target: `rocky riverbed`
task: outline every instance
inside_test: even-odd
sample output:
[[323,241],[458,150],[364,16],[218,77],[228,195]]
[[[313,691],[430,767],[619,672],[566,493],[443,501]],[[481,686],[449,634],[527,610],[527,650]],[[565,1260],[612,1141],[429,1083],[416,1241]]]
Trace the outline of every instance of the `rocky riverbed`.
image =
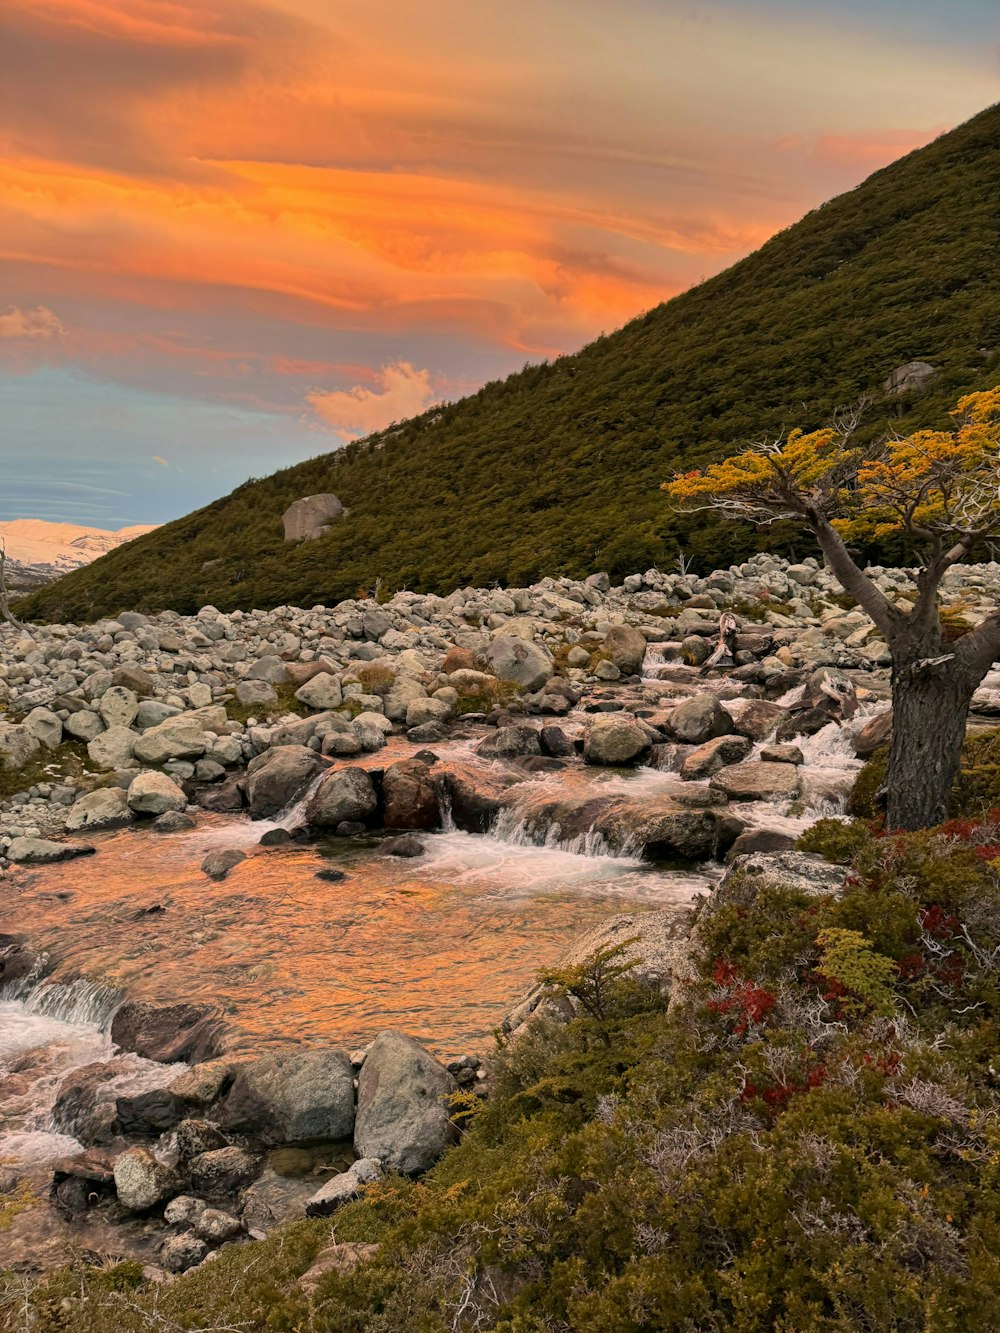
[[[195,615],[121,613],[116,621],[0,630],[0,920],[5,970],[0,991],[0,1187],[13,1199],[12,1254],[22,1264],[59,1262],[72,1244],[137,1255],[163,1272],[179,1271],[305,1211],[329,1211],[382,1170],[423,1171],[457,1133],[442,1098],[460,1088],[488,1089],[489,1032],[506,1019],[514,1029],[537,1004],[533,975],[565,954],[582,928],[642,930],[647,967],[669,985],[681,915],[697,894],[715,895],[725,862],[782,854],[817,815],[841,813],[861,759],[889,734],[887,651],[871,625],[818,565],[761,558],[703,578],[650,571],[613,588],[605,575],[508,591],[464,589],[445,599],[402,592],[387,602]],[[972,624],[995,608],[1000,566],[957,567],[945,583],[953,621]],[[974,724],[994,716],[1000,695],[990,677],[976,698]],[[886,593],[901,598],[910,586],[904,570],[873,571]],[[736,620],[713,664],[722,613]]]

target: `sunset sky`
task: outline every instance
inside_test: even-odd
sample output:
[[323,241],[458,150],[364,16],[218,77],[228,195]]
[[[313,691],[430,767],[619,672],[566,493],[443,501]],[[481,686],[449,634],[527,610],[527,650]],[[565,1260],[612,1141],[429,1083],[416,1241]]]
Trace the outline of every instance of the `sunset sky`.
[[991,0],[496,0],[17,0],[0,15],[0,519],[34,517],[111,527],[176,518],[253,475],[263,475],[583,343],[726,266],[819,203],[1000,98],[1000,6]]

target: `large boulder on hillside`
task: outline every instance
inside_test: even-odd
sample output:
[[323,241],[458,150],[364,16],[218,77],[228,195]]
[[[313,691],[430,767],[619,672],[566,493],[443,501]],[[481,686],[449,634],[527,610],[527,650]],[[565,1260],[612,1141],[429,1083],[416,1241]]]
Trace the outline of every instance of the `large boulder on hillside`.
[[384,1170],[416,1175],[430,1168],[458,1136],[446,1099],[458,1089],[455,1081],[445,1068],[412,1038],[393,1030],[380,1033],[368,1051],[359,1077],[357,1111],[353,1146],[360,1157],[377,1159]]
[[442,827],[438,791],[428,766],[415,758],[401,761],[387,768],[383,776],[384,824],[387,829],[412,830],[433,830]]
[[796,799],[801,793],[802,782],[798,766],[787,763],[778,763],[759,760],[751,760],[718,770],[710,779],[710,788],[722,793],[732,800],[751,801],[779,801]]
[[334,770],[325,776],[310,798],[305,811],[306,822],[313,827],[332,829],[343,822],[364,822],[376,809],[378,802],[377,794],[371,778],[366,770],[355,766]]
[[540,690],[552,676],[554,671],[553,659],[545,649],[535,643],[513,635],[502,635],[493,639],[484,654],[485,662],[496,677],[513,682],[529,693]]
[[354,1074],[349,1055],[339,1050],[276,1051],[240,1067],[219,1115],[221,1128],[247,1134],[267,1142],[285,1144],[344,1139],[351,1135],[354,1125]]
[[882,386],[885,396],[894,397],[923,390],[938,373],[937,367],[924,361],[916,360],[897,367],[889,375]]
[[631,714],[623,713],[596,714],[588,723],[584,736],[584,759],[589,765],[627,766],[636,764],[651,748],[650,736]]
[[208,1007],[185,1004],[163,1006],[144,1001],[130,1000],[121,1005],[112,1019],[110,1035],[113,1043],[123,1051],[130,1051],[144,1058],[163,1063],[185,1061],[192,1063],[213,1058],[218,1055],[223,1045],[223,1028],[218,1015]]
[[670,728],[678,740],[687,744],[700,745],[716,737],[731,734],[734,730],[733,720],[714,694],[706,691],[685,700],[672,710],[669,721]]
[[66,832],[120,828],[132,823],[132,814],[128,806],[126,792],[117,786],[95,790],[80,797],[69,809],[64,827]]
[[638,674],[641,670],[647,646],[645,637],[634,627],[626,625],[614,625],[609,630],[605,637],[602,647],[603,651],[623,675]]
[[0,769],[17,770],[21,769],[37,755],[42,748],[39,740],[24,726],[0,722]]
[[169,811],[183,812],[187,804],[187,799],[184,793],[172,779],[165,774],[148,770],[138,774],[129,786],[126,803],[133,812],[157,817]]
[[344,514],[344,506],[336,495],[329,493],[300,498],[292,503],[285,511],[282,517],[285,541],[302,541],[319,539],[328,531],[330,523]]
[[[134,740],[132,751],[136,758],[145,763],[159,765],[175,759],[199,759],[209,747],[210,743],[204,729],[199,723],[181,714],[167,719],[158,725],[147,730]],[[99,737],[93,744],[99,744],[104,738]]]
[[311,784],[327,765],[319,755],[307,746],[289,745],[266,750],[249,762],[246,779],[246,795],[252,819],[271,819],[304,795]]

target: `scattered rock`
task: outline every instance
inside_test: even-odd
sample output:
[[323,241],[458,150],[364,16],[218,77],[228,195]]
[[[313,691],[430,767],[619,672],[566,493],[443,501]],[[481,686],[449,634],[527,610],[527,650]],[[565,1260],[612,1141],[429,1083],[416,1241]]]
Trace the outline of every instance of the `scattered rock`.
[[317,1049],[271,1053],[241,1067],[221,1109],[219,1121],[223,1128],[253,1134],[268,1142],[284,1144],[343,1139],[350,1136],[354,1123],[353,1071],[348,1056],[342,1051]]
[[442,1065],[412,1038],[392,1030],[380,1033],[371,1046],[359,1075],[357,1115],[353,1138],[358,1156],[378,1159],[384,1169],[414,1175],[429,1169],[458,1135],[445,1100],[456,1088],[455,1080]]

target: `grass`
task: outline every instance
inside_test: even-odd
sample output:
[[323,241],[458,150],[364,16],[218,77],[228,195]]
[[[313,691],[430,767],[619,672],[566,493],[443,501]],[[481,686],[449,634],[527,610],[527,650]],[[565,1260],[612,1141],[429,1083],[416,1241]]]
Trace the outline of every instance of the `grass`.
[[86,747],[81,741],[64,742],[53,752],[43,748],[25,767],[14,769],[0,766],[0,800],[5,800],[42,782],[57,784],[68,779],[92,778],[96,780],[90,785],[98,786],[113,780],[110,775],[91,760]]

